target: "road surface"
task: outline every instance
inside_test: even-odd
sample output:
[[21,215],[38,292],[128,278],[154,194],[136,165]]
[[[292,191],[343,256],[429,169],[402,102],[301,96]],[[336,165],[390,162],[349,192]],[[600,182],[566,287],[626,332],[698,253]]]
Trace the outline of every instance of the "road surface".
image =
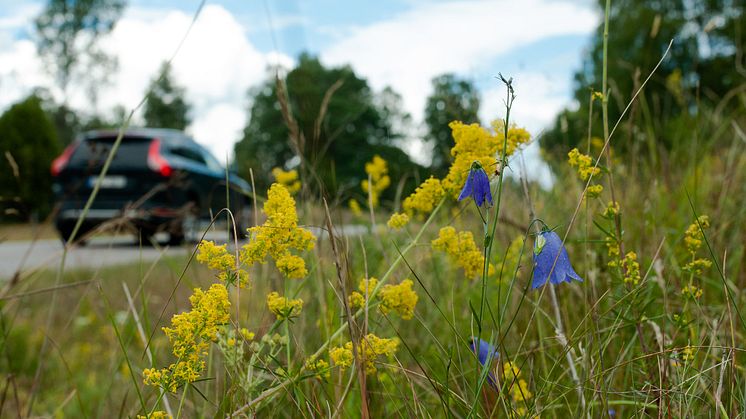
[[[151,262],[164,256],[185,255],[192,251],[196,243],[191,243],[180,246],[140,246],[132,236],[112,236],[110,237],[93,237],[84,247],[73,247],[68,250],[65,262],[65,270],[85,268],[91,269],[140,262]],[[59,268],[63,252],[63,246],[60,240],[52,239],[32,241],[10,241],[0,242],[0,285],[19,272],[24,276],[34,271],[46,269],[55,270]],[[341,228],[341,234],[351,236],[363,234],[369,231],[367,227],[360,225],[348,225]],[[221,243],[227,241],[227,235],[224,230],[207,233],[206,239]],[[313,227],[309,229],[318,237],[324,234],[320,229]],[[239,241],[239,246],[243,243]]]

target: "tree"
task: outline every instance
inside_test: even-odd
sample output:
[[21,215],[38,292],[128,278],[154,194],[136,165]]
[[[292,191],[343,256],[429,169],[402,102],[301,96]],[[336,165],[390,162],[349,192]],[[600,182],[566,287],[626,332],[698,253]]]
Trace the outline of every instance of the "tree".
[[[403,136],[391,121],[405,121],[407,117],[400,114],[396,94],[389,89],[379,97],[373,93],[365,80],[357,76],[349,66],[326,68],[314,57],[302,53],[296,67],[288,72],[284,82],[272,76],[261,86],[250,91],[250,116],[242,137],[235,147],[235,158],[240,173],[248,178],[250,167],[260,189],[266,187],[271,181],[270,172],[273,167],[288,165],[296,156],[300,157],[301,181],[317,190],[338,191],[344,189],[357,190],[364,175],[364,164],[377,154],[390,161],[390,173],[393,180],[418,167],[395,144]],[[283,116],[285,105],[290,112]]]
[[431,170],[439,176],[445,175],[449,167],[451,158],[450,151],[453,145],[451,130],[448,125],[451,121],[459,120],[465,123],[479,123],[478,115],[480,104],[479,92],[469,80],[459,78],[453,74],[443,74],[432,79],[432,92],[428,98],[425,111],[425,123],[427,127],[426,140],[431,145],[433,154],[431,166]]
[[100,49],[98,42],[101,36],[110,33],[120,17],[125,6],[125,0],[49,0],[45,8],[35,20],[35,26],[37,33],[37,48],[51,74],[55,77],[64,97],[67,97],[69,84],[77,78],[84,79],[88,84],[88,90],[93,102],[96,103],[96,92],[101,83],[107,80],[109,74],[116,69],[116,60]]
[[52,161],[58,154],[60,150],[54,126],[43,109],[39,98],[33,95],[9,108],[0,118],[0,187],[0,206],[2,210],[0,217],[5,219],[16,218],[27,220],[34,214],[42,216],[49,211],[51,199],[51,183],[50,166]]
[[[742,51],[746,40],[746,31],[743,24],[744,4],[733,0],[710,0],[702,2],[691,2],[683,0],[661,0],[653,2],[641,2],[634,0],[612,1],[609,14],[608,63],[608,104],[610,125],[617,120],[647,75],[662,56],[670,40],[674,40],[670,53],[655,73],[627,114],[626,124],[615,142],[615,150],[624,153],[638,154],[641,147],[655,146],[669,151],[674,145],[676,132],[695,129],[696,121],[692,112],[699,107],[712,105],[742,83],[745,75]],[[541,137],[541,145],[548,152],[560,155],[581,144],[588,135],[587,130],[591,91],[601,91],[603,63],[603,18],[592,40],[592,46],[580,70],[575,76],[575,98],[580,106],[577,110],[567,109],[561,112],[552,128]],[[592,135],[603,137],[602,124],[594,122]],[[601,105],[593,106],[595,120],[599,120]],[[598,0],[602,12],[606,0]]]
[[159,76],[152,80],[146,95],[146,101],[144,105],[144,117],[146,125],[150,127],[169,128],[184,130],[190,123],[189,111],[191,107],[185,100],[185,89],[175,84],[172,80],[171,69],[169,63],[163,63],[159,71]]

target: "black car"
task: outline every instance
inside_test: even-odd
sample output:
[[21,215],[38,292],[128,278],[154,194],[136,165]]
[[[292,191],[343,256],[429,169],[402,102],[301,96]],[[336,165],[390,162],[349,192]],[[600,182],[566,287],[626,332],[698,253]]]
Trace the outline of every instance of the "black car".
[[[99,191],[76,237],[80,238],[93,229],[105,223],[115,224],[122,223],[141,235],[143,242],[149,241],[157,232],[168,232],[172,244],[181,243],[199,221],[209,219],[224,208],[230,208],[234,215],[239,233],[244,231],[248,213],[250,185],[234,173],[229,172],[203,147],[179,130],[145,128],[127,130],[106,174],[102,179]],[[117,131],[87,131],[52,162],[53,188],[59,204],[55,224],[64,242],[69,239],[98,178],[104,163],[117,137]]]

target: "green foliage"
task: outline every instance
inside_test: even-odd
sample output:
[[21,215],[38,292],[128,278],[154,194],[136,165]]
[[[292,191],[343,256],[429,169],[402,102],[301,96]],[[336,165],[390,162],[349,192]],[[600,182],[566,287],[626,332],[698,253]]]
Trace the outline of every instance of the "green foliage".
[[452,121],[457,120],[467,124],[480,122],[478,115],[480,104],[479,94],[474,85],[468,80],[459,78],[453,74],[443,74],[432,79],[432,85],[433,91],[427,100],[424,119],[427,126],[427,132],[425,140],[429,142],[433,148],[432,162],[430,168],[433,173],[441,177],[445,175],[450,164],[451,160],[450,150],[453,145],[451,130],[448,125]]
[[[615,150],[631,155],[646,151],[653,159],[655,155],[671,151],[674,147],[674,141],[679,139],[678,132],[671,131],[671,124],[695,132],[698,122],[694,116],[696,109],[726,105],[725,110],[742,113],[745,105],[736,101],[722,105],[721,100],[731,100],[734,90],[743,87],[744,71],[738,51],[742,51],[746,40],[746,31],[743,26],[744,3],[730,0],[717,0],[702,2],[688,2],[680,0],[666,0],[654,2],[640,2],[632,0],[612,1],[609,16],[610,31],[608,39],[609,122],[613,125],[647,76],[662,56],[670,40],[674,40],[671,50],[628,113],[625,124],[614,142]],[[577,146],[584,150],[587,137],[591,90],[601,91],[603,56],[603,19],[597,29],[589,52],[580,71],[575,76],[575,99],[580,105],[578,109],[565,109],[557,118],[553,127],[540,138],[542,147],[557,157]],[[592,136],[603,137],[602,123],[593,123]],[[594,121],[600,121],[601,103],[596,101],[593,111]],[[605,0],[599,0],[602,11],[605,4]],[[692,141],[695,136],[691,136],[683,141]]]
[[116,60],[108,55],[97,45],[100,37],[111,32],[122,13],[125,6],[125,0],[50,0],[35,21],[35,26],[37,33],[37,48],[51,74],[57,79],[58,85],[66,96],[69,83],[78,77],[88,83],[90,96],[95,100],[97,88],[116,67]]
[[189,111],[191,106],[185,101],[185,89],[175,84],[172,79],[171,68],[168,63],[163,63],[159,71],[159,76],[153,79],[147,91],[143,114],[146,126],[158,128],[171,128],[180,130],[184,130],[190,123]]
[[394,147],[397,139],[402,137],[396,125],[406,122],[407,117],[401,114],[398,95],[388,88],[380,97],[373,93],[365,80],[357,76],[350,67],[325,68],[317,58],[304,54],[299,57],[297,66],[286,75],[287,102],[290,113],[297,124],[297,135],[293,138],[282,112],[282,95],[278,96],[278,81],[272,76],[261,86],[248,92],[251,98],[250,117],[241,139],[235,146],[236,161],[240,174],[248,178],[249,168],[253,169],[258,189],[267,186],[272,180],[270,172],[273,167],[283,167],[297,155],[301,156],[300,176],[303,182],[314,189],[336,191],[346,188],[357,189],[364,175],[364,164],[376,154],[394,159],[389,169],[393,179],[398,179],[417,168],[404,153]]
[[49,211],[51,199],[51,183],[50,166],[52,161],[58,154],[60,149],[54,127],[42,108],[40,99],[33,95],[9,108],[0,118],[0,151],[4,154],[0,160],[0,192],[2,199],[3,212],[0,217],[28,219],[33,213],[42,216]]

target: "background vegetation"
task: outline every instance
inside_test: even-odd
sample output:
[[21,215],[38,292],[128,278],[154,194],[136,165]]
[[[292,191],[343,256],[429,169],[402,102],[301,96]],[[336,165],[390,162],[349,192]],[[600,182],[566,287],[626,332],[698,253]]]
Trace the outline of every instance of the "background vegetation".
[[[246,389],[227,371],[225,351],[212,344],[203,378],[167,396],[142,383],[142,370],[175,362],[163,330],[172,314],[188,310],[192,289],[217,282],[214,272],[184,256],[93,271],[29,272],[0,290],[0,411],[10,416],[134,416],[155,408],[186,417],[225,416],[254,401],[264,391],[288,382],[278,369],[300,364],[324,345],[341,346],[351,335],[334,333],[347,325],[343,291],[355,289],[361,276],[413,280],[419,299],[413,320],[373,312],[356,322],[354,332],[369,331],[402,341],[395,358],[377,364],[377,372],[358,379],[354,367],[344,371],[333,365],[329,377],[310,376],[292,381],[245,412],[259,416],[360,416],[367,405],[369,416],[423,416],[662,417],[746,417],[746,325],[744,321],[746,190],[746,86],[743,75],[743,5],[727,1],[646,3],[615,1],[609,11],[608,58],[603,60],[603,25],[576,79],[579,108],[565,110],[540,142],[557,180],[550,190],[507,177],[491,261],[498,271],[486,281],[486,316],[475,316],[484,288],[430,244],[444,225],[472,232],[481,250],[482,224],[471,203],[449,201],[429,219],[413,219],[405,229],[395,232],[382,224],[419,181],[448,167],[442,158],[428,168],[416,167],[397,147],[407,117],[399,111],[395,92],[374,93],[349,67],[327,69],[307,55],[279,81],[273,78],[251,92],[251,118],[236,149],[236,163],[244,175],[250,166],[257,175],[259,200],[264,197],[271,167],[298,165],[304,189],[296,196],[301,224],[324,228],[328,220],[318,196],[365,199],[358,182],[367,177],[363,165],[377,153],[388,160],[392,178],[413,178],[412,185],[388,189],[373,216],[356,216],[341,205],[330,207],[330,220],[337,226],[363,224],[365,232],[337,237],[335,252],[325,234],[305,257],[310,275],[291,288],[271,263],[251,268],[252,288],[231,292],[232,323],[256,333],[255,342],[280,332],[288,342],[275,342],[278,351],[262,363],[263,387]],[[548,287],[531,291],[532,216],[539,217],[561,234],[569,229],[566,244],[572,263],[585,282],[558,285],[556,314]],[[19,138],[12,154],[21,173],[48,173],[48,162],[19,158],[28,138],[45,138],[46,149],[59,151],[65,142],[49,128],[55,113],[45,115],[39,99],[31,98],[10,109],[0,119],[0,138]],[[445,75],[433,81],[434,91],[428,103],[428,137],[437,150],[444,150],[444,125],[452,118],[473,119],[480,101],[470,82]],[[267,293],[283,289],[304,300],[303,313],[282,331],[265,305]],[[605,188],[599,199],[581,198],[587,185],[568,163],[567,154],[574,146],[593,157],[603,170],[593,180]],[[478,331],[498,347],[497,390],[484,383],[484,369],[471,353],[467,341]],[[634,251],[641,272],[638,283],[625,282],[627,271],[610,265],[608,237],[624,245],[620,257]],[[42,194],[27,196],[20,186],[30,174],[1,181],[8,201],[43,213]],[[507,361],[518,367],[527,391],[517,398],[502,368]],[[47,128],[26,138],[16,122],[21,110]],[[673,48],[635,101],[631,100],[673,39]],[[708,260],[711,267],[695,273],[686,268],[693,258]],[[620,203],[618,218],[602,216],[610,200]],[[603,153],[604,136],[619,119],[620,125]],[[698,251],[691,253],[688,240],[702,232]],[[698,215],[708,215],[710,228],[696,224]],[[524,178],[519,157],[509,163]],[[702,292],[698,297],[685,290],[692,285]],[[606,63],[608,90],[601,87]]]

